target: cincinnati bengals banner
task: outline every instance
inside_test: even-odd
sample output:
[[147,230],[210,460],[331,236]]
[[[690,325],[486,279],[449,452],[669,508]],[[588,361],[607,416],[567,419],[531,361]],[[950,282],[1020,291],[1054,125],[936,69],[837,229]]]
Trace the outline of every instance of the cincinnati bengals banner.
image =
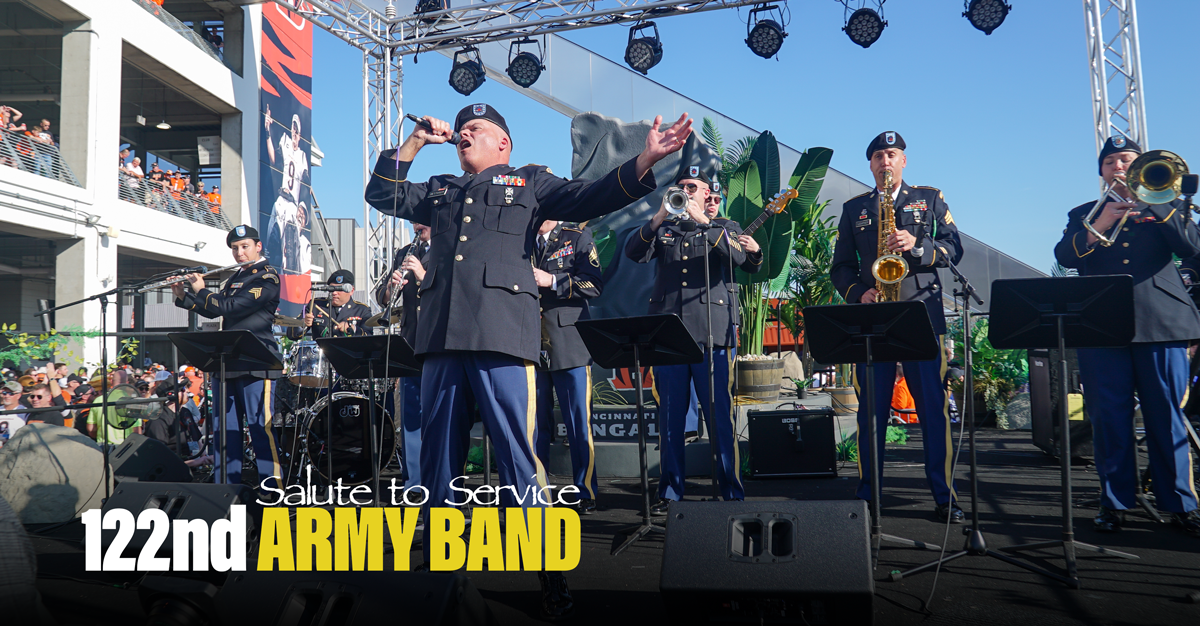
[[310,168],[312,101],[312,25],[297,14],[278,4],[263,4],[260,103],[261,132],[258,228],[263,242],[264,252],[281,277],[282,291],[279,311],[285,315],[299,316],[308,300],[311,284],[311,187]]

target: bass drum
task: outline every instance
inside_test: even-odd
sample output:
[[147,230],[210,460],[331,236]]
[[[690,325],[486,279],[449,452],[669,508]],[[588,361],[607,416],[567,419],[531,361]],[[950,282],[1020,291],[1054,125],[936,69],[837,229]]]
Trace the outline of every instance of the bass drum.
[[[327,411],[328,399],[322,398],[312,408],[312,414],[305,429],[307,453],[314,470],[331,483],[340,478],[344,485],[358,485],[370,482],[372,476],[369,414],[367,397],[354,393],[337,392],[333,394],[332,408]],[[379,440],[379,469],[383,471],[396,450],[395,428],[393,421],[380,402],[375,402],[375,415],[379,422],[376,433]],[[332,415],[332,446],[326,446],[326,422],[327,413]],[[331,450],[333,477],[328,476],[328,462],[325,456],[327,450]]]

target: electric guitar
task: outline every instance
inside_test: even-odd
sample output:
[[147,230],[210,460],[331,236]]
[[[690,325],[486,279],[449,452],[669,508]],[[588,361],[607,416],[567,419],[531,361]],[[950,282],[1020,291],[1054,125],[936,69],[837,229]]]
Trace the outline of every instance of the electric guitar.
[[790,201],[798,197],[798,190],[790,187],[776,194],[766,206],[762,214],[753,222],[749,226],[745,227],[742,234],[750,236],[770,217],[785,210]]

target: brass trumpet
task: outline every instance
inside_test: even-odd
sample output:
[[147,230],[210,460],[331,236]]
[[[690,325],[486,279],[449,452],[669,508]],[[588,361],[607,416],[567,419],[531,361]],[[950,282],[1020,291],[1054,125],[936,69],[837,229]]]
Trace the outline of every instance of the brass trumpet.
[[1183,178],[1189,174],[1188,166],[1183,158],[1172,152],[1164,150],[1153,150],[1137,156],[1123,176],[1118,174],[1105,188],[1102,196],[1083,219],[1084,227],[1105,247],[1111,246],[1116,240],[1128,217],[1128,210],[1122,217],[1109,238],[1092,227],[1092,221],[1107,201],[1120,202],[1132,201],[1121,196],[1116,191],[1117,186],[1123,186],[1142,202],[1153,205],[1170,203],[1180,196]]

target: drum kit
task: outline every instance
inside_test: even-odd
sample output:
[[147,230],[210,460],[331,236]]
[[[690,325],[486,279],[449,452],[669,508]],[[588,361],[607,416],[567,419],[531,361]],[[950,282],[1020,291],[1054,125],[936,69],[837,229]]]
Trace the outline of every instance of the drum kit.
[[[342,485],[357,485],[369,483],[372,477],[369,402],[375,402],[375,415],[381,419],[378,432],[381,471],[398,458],[396,424],[389,406],[389,396],[394,387],[392,378],[374,380],[375,398],[370,398],[371,381],[345,379],[332,372],[326,357],[315,341],[300,341],[294,344],[285,361],[285,379],[279,381],[275,411],[282,419],[283,436],[280,441],[288,467],[287,482],[302,475],[304,467],[311,464],[314,472],[331,483],[341,478]],[[331,460],[333,476],[328,476]]]

